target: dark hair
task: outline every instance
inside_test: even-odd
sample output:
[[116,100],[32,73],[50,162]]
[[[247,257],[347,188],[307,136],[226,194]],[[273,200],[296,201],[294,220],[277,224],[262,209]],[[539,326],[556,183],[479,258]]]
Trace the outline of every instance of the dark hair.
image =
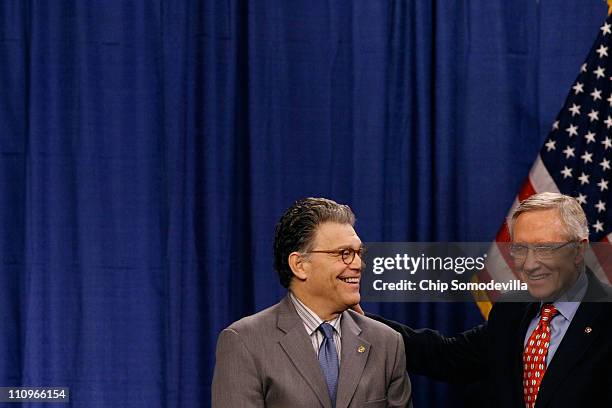
[[288,288],[293,277],[293,273],[288,262],[289,255],[293,252],[305,252],[310,250],[317,226],[326,222],[332,222],[354,226],[355,217],[349,206],[336,203],[335,201],[323,198],[310,198],[297,200],[281,217],[275,228],[274,249],[274,266],[279,276],[280,282],[283,287]]

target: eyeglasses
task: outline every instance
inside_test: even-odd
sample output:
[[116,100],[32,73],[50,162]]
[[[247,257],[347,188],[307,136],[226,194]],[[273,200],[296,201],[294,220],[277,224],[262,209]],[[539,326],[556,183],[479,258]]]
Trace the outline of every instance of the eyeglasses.
[[343,248],[336,250],[316,250],[304,252],[307,253],[325,253],[340,257],[345,265],[350,265],[354,260],[356,253],[362,259],[366,251],[365,247],[361,247],[356,250],[352,248]]
[[532,250],[536,259],[540,261],[546,261],[551,260],[554,256],[556,251],[569,245],[576,245],[577,243],[573,241],[557,244],[541,244],[537,245],[519,244],[512,244],[510,247],[510,255],[518,262],[524,262],[528,255],[529,250]]

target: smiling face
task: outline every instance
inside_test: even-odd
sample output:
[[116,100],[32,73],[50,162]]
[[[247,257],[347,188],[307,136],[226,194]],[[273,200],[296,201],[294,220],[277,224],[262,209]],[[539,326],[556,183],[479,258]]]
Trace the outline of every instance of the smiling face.
[[[580,266],[582,259],[582,249],[570,245],[558,249],[550,260],[542,261],[537,259],[531,249],[523,262],[517,262],[515,265],[523,281],[527,284],[529,293],[534,297],[541,300],[553,301],[574,285],[581,271]],[[519,215],[514,225],[513,236],[513,242],[526,244],[537,245],[564,243],[570,241],[564,225],[557,209],[527,211]]]
[[[359,287],[362,265],[362,259],[356,253],[354,259],[348,266],[344,263],[341,256],[328,253],[310,253],[305,256],[300,254],[301,259],[296,265],[294,272],[297,279],[292,282],[291,289],[298,298],[324,320],[329,320],[356,304],[360,301]],[[345,248],[359,249],[362,244],[351,224],[342,224],[331,222],[327,222],[318,225],[313,238],[312,251],[333,251]]]

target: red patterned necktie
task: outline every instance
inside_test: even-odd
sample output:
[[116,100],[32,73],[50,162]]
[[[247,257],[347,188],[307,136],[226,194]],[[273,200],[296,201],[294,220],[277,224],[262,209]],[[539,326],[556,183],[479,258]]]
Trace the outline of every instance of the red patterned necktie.
[[551,304],[544,304],[541,310],[540,320],[537,326],[530,336],[523,352],[523,377],[524,399],[526,408],[534,408],[540,385],[546,371],[546,359],[548,351],[550,339],[550,322],[559,311]]

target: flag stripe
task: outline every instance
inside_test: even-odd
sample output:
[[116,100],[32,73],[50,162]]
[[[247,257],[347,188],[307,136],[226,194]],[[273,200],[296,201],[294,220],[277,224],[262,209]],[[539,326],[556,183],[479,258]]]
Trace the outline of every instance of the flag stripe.
[[537,192],[553,192],[560,193],[559,189],[555,183],[544,163],[543,163],[540,155],[538,155],[535,162],[530,171],[529,177],[533,192],[526,197],[519,200],[522,201]]
[[600,279],[604,278],[611,282],[612,282],[612,278],[611,257],[610,248],[603,247],[603,244],[610,244],[606,237],[600,241],[601,245],[592,246],[590,250],[594,255],[593,259],[589,259],[590,262],[588,263],[591,269],[596,269],[599,271],[599,275]]

